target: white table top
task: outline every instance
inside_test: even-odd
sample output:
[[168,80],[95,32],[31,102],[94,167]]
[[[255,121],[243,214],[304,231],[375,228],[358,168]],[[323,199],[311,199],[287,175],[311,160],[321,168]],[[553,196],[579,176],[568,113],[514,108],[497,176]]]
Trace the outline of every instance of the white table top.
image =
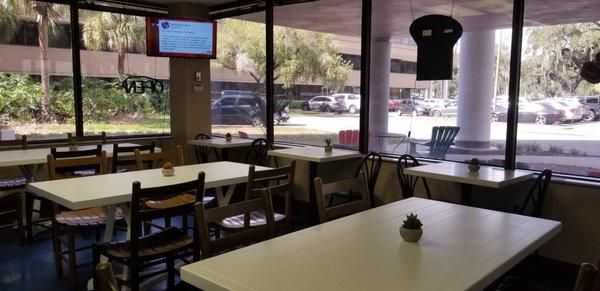
[[445,162],[407,168],[404,172],[410,175],[461,183],[494,188],[499,188],[531,179],[533,177],[533,173],[527,171],[513,170],[508,170],[498,167],[482,166],[478,172],[470,172],[468,168],[468,164],[463,163]]
[[[560,222],[529,217],[417,198],[410,198],[309,228],[182,267],[181,272],[182,280],[194,286],[208,291],[213,290],[481,290],[557,234],[561,228]],[[420,243],[407,243],[401,239],[398,230],[405,216],[411,212],[418,214],[424,225],[424,232]]]
[[[0,151],[0,167],[19,166],[39,164],[45,164],[47,161],[47,155],[50,154],[50,148],[34,148],[32,149],[2,151]],[[108,157],[112,157],[113,144],[103,144],[102,149],[106,152]],[[79,145],[77,150],[95,149],[97,145]],[[138,144],[128,143],[118,143],[122,146],[135,146]],[[57,151],[68,151],[68,147],[58,147]]]
[[210,139],[198,140],[188,140],[188,145],[198,145],[217,148],[232,148],[243,147],[251,145],[253,140],[251,139],[232,138],[231,142],[227,142],[224,138],[214,137]]
[[[92,207],[103,206],[127,202],[131,201],[132,185],[133,181],[140,181],[143,188],[171,185],[193,180],[197,178],[199,172],[204,171],[206,175],[205,180],[205,189],[243,183],[247,182],[249,165],[231,162],[215,162],[211,163],[199,164],[175,167],[175,175],[170,177],[164,177],[159,169],[146,170],[66,179],[31,183],[27,185],[28,191],[74,210]],[[255,167],[259,170],[268,168],[260,167]]]
[[320,163],[325,162],[336,161],[357,158],[361,158],[364,156],[356,151],[337,149],[334,148],[332,154],[326,155],[323,147],[305,146],[307,147],[296,147],[292,148],[280,149],[268,151],[268,155],[287,158],[292,158],[297,160],[301,160]]

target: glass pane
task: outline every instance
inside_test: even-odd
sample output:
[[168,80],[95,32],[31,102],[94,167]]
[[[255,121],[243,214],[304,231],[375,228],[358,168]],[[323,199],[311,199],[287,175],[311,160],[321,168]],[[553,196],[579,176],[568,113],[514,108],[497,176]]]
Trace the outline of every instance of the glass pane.
[[[150,57],[146,56],[146,45],[145,18],[141,17],[114,13],[84,10],[80,10],[79,14],[81,25],[81,61],[84,126],[85,134],[98,133],[105,130],[109,136],[152,134],[170,134],[169,107],[169,58]],[[161,81],[164,87],[162,91],[139,90],[140,93],[126,92],[121,83],[128,77],[139,77],[139,80],[156,80]]]
[[[576,6],[568,5],[544,5],[544,14],[540,14],[539,2],[525,1],[525,24],[522,55],[519,108],[527,107],[519,115],[517,155],[517,168],[541,170],[548,168],[559,173],[596,177],[600,176],[600,151],[597,146],[600,141],[598,95],[600,95],[600,86],[589,83],[580,76],[581,69],[584,63],[594,59],[597,53],[600,37],[598,7],[597,2],[589,1]],[[544,17],[551,14],[558,17]]]
[[[497,5],[489,6],[468,2],[434,6],[412,5],[408,1],[383,4],[373,11],[373,28],[374,40],[371,48],[370,137],[370,150],[395,155],[410,154],[417,157],[462,161],[477,157],[484,163],[501,165],[504,158],[506,131],[505,121],[491,122],[492,112],[498,109],[502,100],[506,100],[509,70],[511,36],[512,8],[511,1],[498,1]],[[430,14],[450,15],[463,25],[463,34],[454,46],[449,45],[447,51],[435,52],[453,57],[449,80],[417,80],[417,45],[411,36],[409,30],[412,20]]]
[[360,97],[361,27],[360,0],[344,1],[344,9],[338,9],[339,1],[325,0],[321,1],[275,7],[275,62],[278,66],[275,73],[276,106],[279,110],[275,115],[279,121],[275,126],[275,141],[322,146],[325,138],[331,138],[334,146],[358,149]]
[[218,21],[217,60],[211,60],[211,93],[213,102],[212,109],[212,133],[223,135],[229,133],[235,136],[256,138],[264,137],[266,132],[265,123],[266,116],[265,87],[265,34],[264,13],[256,13],[256,20],[250,21],[235,19],[223,19]]
[[74,118],[70,27],[69,22],[69,7],[65,5],[33,1],[9,1],[1,5],[0,23],[0,113],[3,127],[1,139],[12,139],[14,134],[19,135],[26,134],[29,140],[37,140],[66,138],[66,133],[75,131]]

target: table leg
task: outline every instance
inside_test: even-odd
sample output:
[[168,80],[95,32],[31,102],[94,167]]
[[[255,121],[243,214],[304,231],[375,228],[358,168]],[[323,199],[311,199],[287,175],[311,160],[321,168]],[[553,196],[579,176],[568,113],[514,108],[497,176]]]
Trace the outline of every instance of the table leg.
[[223,194],[223,187],[217,187],[215,188],[215,192],[217,200],[219,206],[224,206],[228,205],[234,193],[236,186],[237,185],[231,185],[229,186],[228,186],[225,194]]
[[318,223],[318,212],[316,202],[316,196],[314,184],[314,180],[317,176],[317,163],[315,162],[309,162],[309,196],[310,218],[310,222],[316,224]]
[[229,149],[227,148],[222,148],[221,151],[221,160],[224,161],[229,161]]
[[102,241],[105,242],[111,242],[113,236],[115,219],[117,206],[115,205],[110,205],[106,206],[103,206],[102,209],[104,212],[106,216],[106,224],[104,234]]
[[469,206],[472,205],[472,185],[470,184],[463,184],[465,183],[461,184],[461,204]]

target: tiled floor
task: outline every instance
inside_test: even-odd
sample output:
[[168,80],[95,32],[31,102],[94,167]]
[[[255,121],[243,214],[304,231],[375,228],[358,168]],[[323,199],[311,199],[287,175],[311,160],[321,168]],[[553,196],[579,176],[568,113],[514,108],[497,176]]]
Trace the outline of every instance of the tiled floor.
[[[65,268],[65,276],[61,281],[56,278],[50,233],[48,231],[39,233],[31,245],[20,246],[16,234],[8,230],[1,230],[0,235],[0,291],[17,290],[35,290],[39,291],[60,290],[68,290],[68,275]],[[540,265],[536,260],[530,259],[509,271],[508,274],[528,279],[550,290],[573,290],[574,278],[545,266]],[[90,275],[91,267],[85,267],[79,270],[79,290],[85,290],[85,284]],[[82,243],[88,243],[95,240],[92,232],[80,238]],[[301,229],[307,224],[302,221],[293,222],[293,229]],[[166,283],[155,286],[152,290],[166,290]],[[175,290],[188,290],[180,282]],[[92,255],[86,254],[79,259],[88,261]],[[490,286],[487,290],[495,290],[494,286]]]

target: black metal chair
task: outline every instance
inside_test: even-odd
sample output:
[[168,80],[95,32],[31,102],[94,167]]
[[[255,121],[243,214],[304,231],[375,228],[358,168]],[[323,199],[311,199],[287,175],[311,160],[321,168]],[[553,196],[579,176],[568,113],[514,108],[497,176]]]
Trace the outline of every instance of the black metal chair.
[[[432,128],[432,132],[430,141],[426,142],[410,141],[410,154],[415,155],[426,156],[431,158],[444,159],[451,146],[452,146],[457,135],[460,130],[460,127],[450,126],[437,126]],[[427,146],[430,150],[427,152],[420,152],[417,150],[417,146]]]
[[[379,174],[381,166],[382,161],[382,157],[379,153],[373,152],[369,152],[362,160],[355,172],[354,177],[356,179],[361,171],[365,171],[367,177],[370,199],[371,207],[374,207],[375,202],[374,201],[375,194],[374,193],[376,184]],[[333,204],[334,197],[341,198],[346,198],[349,202],[361,198],[361,195],[354,195],[353,190],[348,192],[338,193],[331,193],[329,201],[329,206],[330,208]]]
[[[533,217],[541,217],[543,202],[552,176],[552,172],[550,169],[546,169],[539,174],[535,181],[533,187],[529,191],[520,207],[519,206],[518,212],[519,214],[532,216]],[[531,210],[527,212],[529,208]]]
[[[270,160],[268,155],[268,151],[274,149],[273,144],[266,139],[262,138],[254,139],[249,148],[247,154],[245,158],[245,163],[260,166],[265,166],[263,167],[269,166],[269,162]],[[274,160],[275,167],[278,167],[278,163],[276,157]]]
[[410,167],[419,166],[420,164],[416,158],[408,154],[404,154],[398,159],[397,164],[397,172],[402,192],[403,199],[409,198],[414,196],[414,191],[417,184],[420,179],[422,180],[426,193],[427,197],[431,200],[431,193],[425,177],[412,176],[404,173],[404,169]]
[[[218,162],[220,159],[219,155],[216,149],[216,148],[198,145],[194,145],[195,151],[195,153],[197,160],[198,163],[205,163],[209,161],[209,159],[211,152],[214,152],[215,157]],[[208,135],[203,133],[200,133],[195,136],[196,141],[197,140],[204,140],[211,139],[211,136]]]
[[[156,143],[154,141],[149,144],[145,145],[126,146],[122,146],[117,143],[113,144],[113,150],[111,168],[111,173],[114,173],[127,171],[127,169],[119,169],[119,167],[125,167],[129,166],[132,167],[136,167],[136,162],[134,154],[137,149],[141,152],[145,152],[154,153],[156,147]],[[123,158],[123,154],[130,154],[124,157]]]

